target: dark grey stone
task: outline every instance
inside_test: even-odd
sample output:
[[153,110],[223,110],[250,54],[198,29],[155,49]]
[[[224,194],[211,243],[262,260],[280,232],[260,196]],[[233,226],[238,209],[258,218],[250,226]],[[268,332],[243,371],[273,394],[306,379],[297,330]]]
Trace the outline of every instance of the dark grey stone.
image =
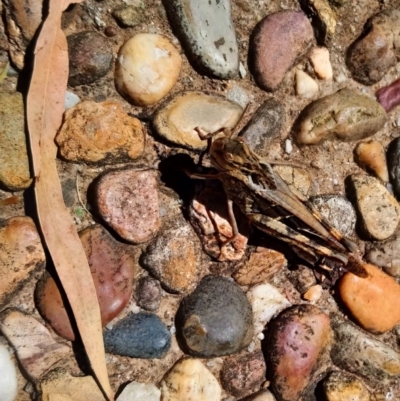
[[395,196],[400,200],[400,138],[395,138],[389,145],[387,152],[387,161],[388,165],[390,182],[391,182]]

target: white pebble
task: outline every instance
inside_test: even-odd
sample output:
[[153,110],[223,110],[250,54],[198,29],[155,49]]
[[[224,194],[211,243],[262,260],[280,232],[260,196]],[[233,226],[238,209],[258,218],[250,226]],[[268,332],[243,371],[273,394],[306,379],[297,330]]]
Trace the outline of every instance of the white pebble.
[[265,337],[263,333],[259,333],[257,336],[257,337],[260,341],[264,340]]
[[329,49],[321,47],[317,47],[312,50],[310,56],[310,60],[314,70],[318,78],[325,80],[332,79],[333,75],[332,67],[330,61]]
[[285,142],[285,152],[286,154],[290,154],[293,150],[292,141],[290,139],[286,139]]
[[319,90],[318,83],[302,70],[297,70],[296,73],[296,93],[301,97],[306,99],[310,99],[316,96]]
[[0,345],[0,401],[13,401],[17,394],[17,379],[15,366],[13,362],[6,346],[1,344]]
[[265,390],[261,392],[254,395],[249,398],[248,397],[248,401],[276,401],[276,400],[272,393],[268,390]]
[[240,62],[239,65],[239,74],[241,79],[242,77],[242,79],[246,77],[247,73],[247,72],[242,62]]
[[75,94],[71,92],[67,91],[66,90],[65,97],[65,109],[67,110],[73,107],[79,103],[80,102],[80,98]]
[[144,400],[149,401],[159,401],[161,394],[160,390],[153,384],[147,383],[132,382],[127,385],[119,396],[116,401],[140,401]]

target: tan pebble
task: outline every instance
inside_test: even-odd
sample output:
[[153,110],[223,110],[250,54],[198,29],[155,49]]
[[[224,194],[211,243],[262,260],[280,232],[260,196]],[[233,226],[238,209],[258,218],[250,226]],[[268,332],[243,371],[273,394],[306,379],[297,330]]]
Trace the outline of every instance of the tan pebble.
[[327,401],[370,401],[370,394],[368,390],[364,384],[355,376],[348,374],[340,372],[333,372],[324,383],[324,387]]
[[136,35],[124,43],[119,51],[115,71],[115,81],[118,91],[129,98],[133,104],[140,106],[145,106],[154,104],[166,95],[176,83],[180,72],[182,60],[178,51],[166,37],[158,34],[141,33]]
[[308,74],[301,70],[296,70],[296,91],[297,95],[305,99],[311,99],[318,94],[319,88],[317,82],[308,75]]
[[166,376],[161,383],[161,392],[163,401],[221,401],[221,389],[217,380],[198,359],[185,359],[177,362],[172,369]]
[[400,322],[400,285],[391,277],[372,264],[364,264],[365,268],[369,275],[367,278],[361,278],[356,276],[351,273],[346,273],[339,282],[339,292],[341,298],[353,316],[364,329],[376,333],[384,333],[391,329]]
[[356,160],[361,166],[371,170],[375,173],[376,176],[385,182],[389,182],[389,175],[387,165],[386,157],[384,149],[381,143],[377,141],[370,141],[368,142],[363,142],[358,144],[355,150]]
[[264,390],[260,392],[247,398],[246,397],[246,401],[276,401],[276,400],[272,393],[268,390]]
[[310,60],[314,70],[318,78],[325,80],[332,79],[333,75],[332,67],[330,61],[330,57],[328,48],[322,47],[316,47],[311,51],[310,56]]
[[323,289],[321,285],[317,284],[309,288],[309,289],[307,292],[303,294],[303,299],[308,301],[310,302],[314,302],[318,301],[321,297],[323,293]]

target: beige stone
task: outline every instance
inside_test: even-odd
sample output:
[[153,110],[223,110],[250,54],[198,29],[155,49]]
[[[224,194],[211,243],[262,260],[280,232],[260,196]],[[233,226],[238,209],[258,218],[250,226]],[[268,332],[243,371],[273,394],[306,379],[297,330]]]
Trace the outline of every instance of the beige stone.
[[310,56],[310,60],[314,70],[319,79],[327,80],[332,79],[333,75],[332,66],[330,62],[330,57],[329,50],[324,47],[317,47],[311,50]]
[[297,95],[305,99],[311,99],[315,97],[318,93],[319,89],[317,82],[308,75],[308,74],[301,70],[297,70],[295,75],[296,79],[296,91]]
[[356,159],[359,164],[363,167],[373,171],[376,176],[385,182],[389,182],[389,176],[386,158],[385,151],[381,143],[377,141],[372,140],[368,142],[362,142],[358,144],[355,150]]
[[309,288],[303,295],[303,299],[313,303],[318,301],[321,297],[323,293],[323,289],[321,285],[317,284]]

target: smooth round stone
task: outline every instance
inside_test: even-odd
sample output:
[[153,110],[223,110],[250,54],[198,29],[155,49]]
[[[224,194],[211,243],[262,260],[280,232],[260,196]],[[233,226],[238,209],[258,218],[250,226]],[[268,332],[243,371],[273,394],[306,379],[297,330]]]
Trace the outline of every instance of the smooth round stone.
[[307,99],[311,99],[315,97],[318,93],[319,89],[317,82],[308,75],[308,74],[301,70],[296,70],[295,76],[296,82],[296,94],[302,98]]
[[363,142],[359,143],[355,149],[355,154],[357,163],[369,171],[371,171],[380,179],[385,182],[389,182],[389,175],[386,158],[385,151],[381,143],[380,142],[372,140],[368,142]]
[[0,119],[1,123],[0,130],[0,141],[1,145],[0,152],[0,183],[11,191],[16,191],[28,188],[32,182],[29,166],[25,128],[24,106],[22,94],[16,92],[14,93],[0,93]]
[[367,22],[362,32],[366,32],[350,46],[347,52],[346,63],[355,80],[366,85],[371,85],[381,80],[391,67],[395,65],[400,54],[399,49],[400,19],[400,10],[393,9],[389,9],[380,12],[371,17]]
[[210,74],[223,79],[233,78],[237,75],[239,67],[239,55],[235,32],[231,16],[231,4],[229,0],[208,1],[186,0],[172,0],[165,3],[168,16],[191,60],[202,70]]
[[40,236],[33,221],[30,217],[14,217],[0,223],[0,306],[5,305],[11,295],[24,285],[35,269],[39,267],[44,267],[46,259],[42,245]]
[[286,117],[285,109],[282,104],[274,99],[269,99],[260,106],[255,113],[240,135],[244,138],[249,147],[260,156],[268,156],[272,140],[279,138],[285,123]]
[[314,303],[318,301],[321,297],[323,294],[323,287],[319,284],[318,284],[309,288],[302,296],[303,299],[309,302]]
[[394,193],[399,200],[400,198],[400,138],[395,138],[389,145],[387,152],[387,160],[389,172],[390,181],[393,187]]
[[268,390],[263,390],[259,392],[252,395],[248,397],[244,400],[242,401],[276,401],[276,400],[273,394]]
[[161,298],[161,289],[160,285],[158,281],[149,276],[141,278],[138,282],[136,287],[135,298],[138,305],[142,308],[148,311],[153,311],[157,310],[160,304]]
[[313,385],[314,375],[322,367],[329,345],[331,333],[329,317],[316,307],[309,305],[297,305],[283,312],[269,324],[269,330],[267,348],[267,364],[271,381],[271,389],[280,401],[290,401],[302,399],[306,399],[310,389]]
[[251,305],[240,287],[224,277],[210,275],[203,278],[193,293],[186,297],[182,302],[177,314],[177,327],[180,335],[186,346],[188,353],[200,357],[214,357],[232,354],[237,352],[249,344],[253,334]]
[[[397,79],[390,84],[386,86],[381,88],[376,92],[376,96],[378,101],[384,108],[388,112],[400,104],[400,79]],[[396,122],[397,126],[400,125]]]
[[[117,242],[101,225],[94,225],[78,233],[88,260],[99,303],[103,327],[118,315],[130,301],[133,289],[133,281],[136,270],[136,263],[128,246]],[[46,274],[39,282],[35,292],[36,304],[41,314],[59,335],[69,340],[74,340],[75,336],[59,290],[53,278]]]
[[387,115],[385,111],[379,103],[367,96],[350,89],[345,88],[332,94],[316,100],[307,106],[301,113],[297,120],[296,135],[297,142],[302,145],[317,144],[322,141],[331,138],[335,138],[345,141],[353,141],[365,138],[374,134],[383,127],[387,119]]
[[116,400],[117,401],[160,401],[161,392],[154,384],[148,383],[131,382],[125,386],[123,391],[120,394]]
[[161,392],[163,401],[221,401],[221,389],[217,380],[202,363],[200,360],[188,358],[177,362],[164,378],[161,383]]
[[295,65],[302,57],[306,55],[313,42],[314,36],[312,27],[308,19],[304,13],[296,11],[282,11],[270,14],[260,21],[253,31],[250,43],[251,62],[251,66],[256,82],[261,88],[270,91],[277,90],[287,71]]
[[339,283],[339,293],[341,298],[357,322],[366,330],[376,333],[383,333],[391,329],[400,322],[400,285],[391,277],[383,272],[374,265],[364,264],[368,274],[368,278],[360,278],[350,273],[346,273],[341,279]]
[[135,105],[140,106],[146,106],[151,105],[157,102],[170,92],[177,80],[180,72],[182,60],[178,51],[166,37],[158,34],[141,33],[134,36],[123,44],[118,53],[115,72],[115,82],[117,90]]
[[6,346],[0,343],[0,373],[1,371],[0,380],[0,399],[3,401],[14,401],[17,395],[18,388],[16,370],[14,363],[11,358],[11,356]]
[[124,5],[113,10],[112,15],[121,26],[126,27],[133,27],[143,22],[144,22],[145,17],[143,8],[131,5]]
[[111,67],[113,59],[112,49],[105,37],[96,32],[89,31],[73,34],[67,37],[69,60],[69,77],[68,84],[74,86],[93,83],[107,74]]
[[112,171],[101,176],[97,183],[96,190],[96,199],[98,211],[105,222],[119,235],[124,239],[133,243],[141,243],[146,242],[153,238],[157,233],[160,227],[159,205],[158,202],[157,182],[154,172],[150,170],[142,170],[126,169]]
[[171,344],[171,339],[169,330],[157,315],[143,312],[135,314],[130,314],[122,320],[115,324],[111,330],[104,330],[103,333],[105,348],[106,352],[124,356],[128,356],[134,358],[141,358],[145,359],[160,358],[168,352]]
[[396,200],[379,180],[370,176],[354,174],[350,176],[349,181],[352,191],[354,192],[356,204],[360,217],[360,224],[362,229],[372,238],[378,240],[384,240],[393,235],[400,221],[400,206]]
[[332,66],[330,62],[330,57],[329,50],[324,47],[316,47],[312,49],[309,57],[313,68],[318,78],[323,80],[327,80],[332,79],[333,73]]
[[205,131],[211,133],[215,132],[223,128],[234,128],[239,120],[243,112],[242,107],[235,103],[229,101],[222,97],[215,95],[208,95],[202,92],[194,91],[189,91],[177,95],[156,113],[153,122],[155,128],[158,134],[169,142],[195,150],[201,150],[206,148],[207,141],[200,139],[199,135],[195,128],[199,127]]
[[357,377],[343,372],[332,372],[324,382],[323,385],[327,401],[371,401],[370,394],[364,383],[360,381]]
[[65,112],[63,124],[55,139],[61,156],[68,161],[93,163],[100,162],[113,162],[128,161],[138,158],[144,152],[144,133],[141,123],[138,119],[131,117],[125,112],[120,104],[114,101],[108,101],[101,103],[97,103],[90,101],[84,101]]

